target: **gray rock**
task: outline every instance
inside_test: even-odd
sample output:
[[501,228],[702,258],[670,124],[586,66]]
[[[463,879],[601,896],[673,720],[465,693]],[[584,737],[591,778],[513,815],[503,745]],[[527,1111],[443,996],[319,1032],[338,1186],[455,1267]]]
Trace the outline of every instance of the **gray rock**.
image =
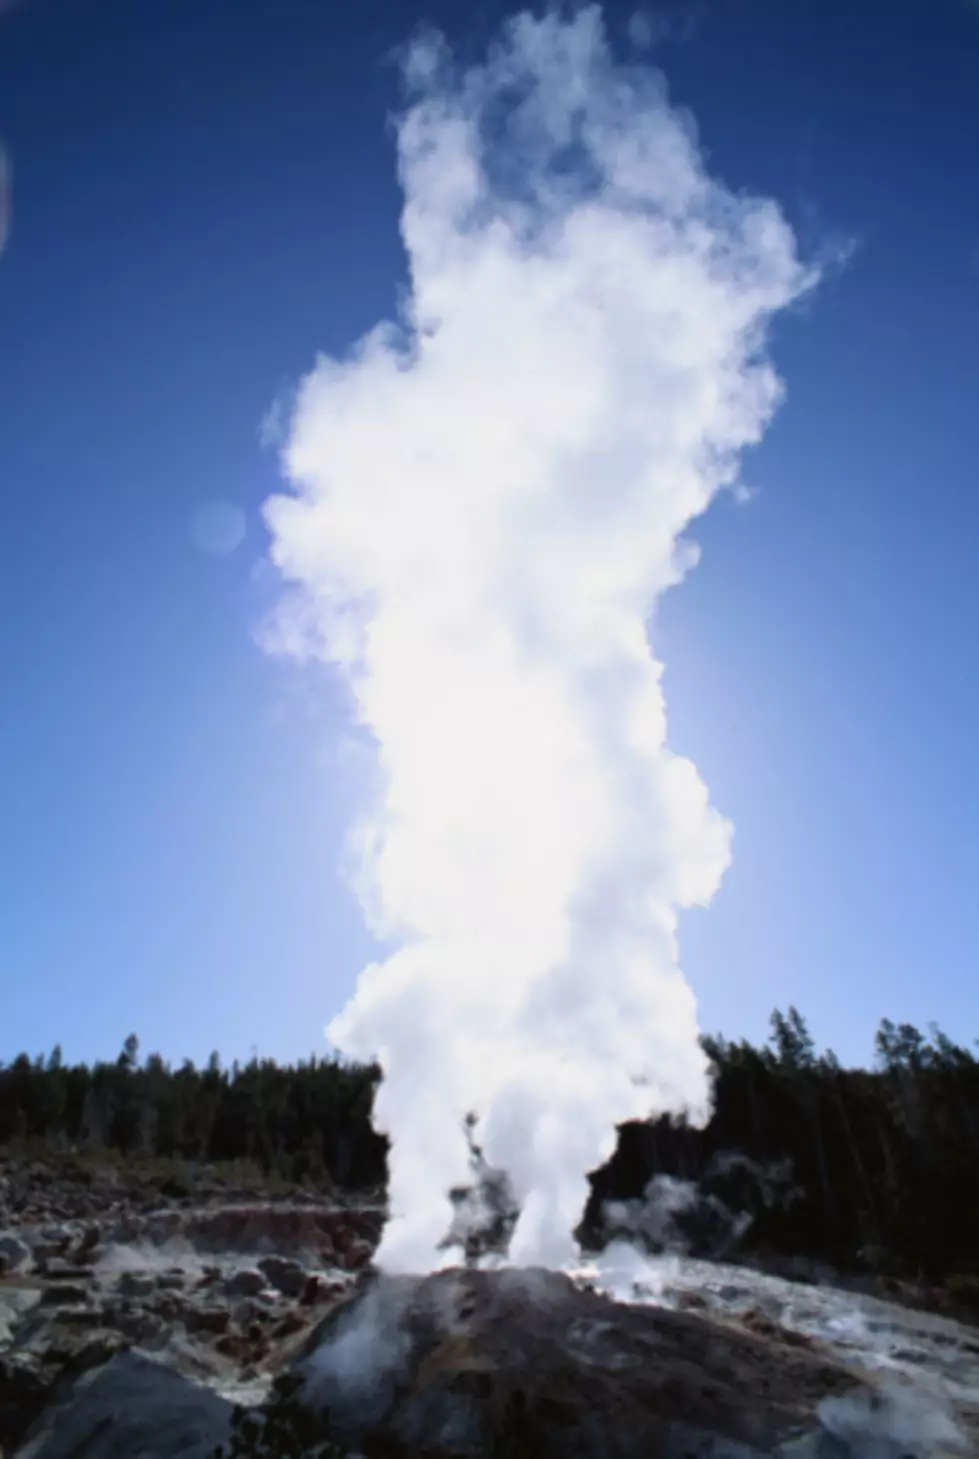
[[0,1353],[0,1452],[8,1453],[18,1444],[31,1425],[39,1416],[48,1400],[50,1385],[37,1361],[24,1356],[13,1358]]
[[284,1295],[293,1298],[298,1298],[304,1290],[308,1274],[299,1262],[278,1256],[268,1256],[258,1261],[258,1267],[269,1284]]
[[45,1242],[56,1244],[62,1249],[72,1241],[72,1232],[62,1224],[46,1224],[41,1228],[40,1235]]
[[126,1271],[119,1277],[118,1288],[120,1293],[127,1297],[138,1298],[145,1298],[151,1296],[157,1288],[157,1278],[152,1274],[141,1272]]
[[135,1353],[121,1353],[101,1367],[67,1383],[15,1453],[14,1459],[75,1459],[83,1453],[87,1459],[206,1459],[216,1446],[228,1439],[232,1405],[212,1392],[185,1379],[171,1369]]
[[189,1332],[203,1332],[215,1335],[223,1334],[227,1330],[230,1323],[230,1314],[227,1308],[222,1306],[206,1306],[187,1303],[180,1310],[180,1316]]
[[78,1328],[99,1328],[104,1326],[107,1320],[105,1312],[100,1305],[78,1303],[54,1308],[51,1313],[52,1321],[64,1326]]
[[236,1325],[245,1326],[255,1321],[268,1320],[270,1313],[261,1304],[253,1298],[247,1297],[237,1301],[231,1308],[231,1319]]
[[111,1319],[113,1327],[130,1341],[140,1346],[152,1350],[161,1345],[167,1333],[167,1324],[158,1314],[137,1309],[115,1312]]
[[225,1282],[225,1290],[229,1296],[251,1297],[256,1295],[265,1289],[267,1285],[267,1281],[261,1270],[245,1269],[236,1272]]
[[12,1232],[2,1232],[0,1236],[0,1274],[20,1272],[29,1266],[32,1260],[32,1254],[31,1249],[21,1237]]
[[42,1294],[40,1288],[35,1286],[14,1286],[5,1284],[0,1289],[0,1348],[4,1348],[11,1342],[14,1332],[29,1312],[39,1304]]
[[83,1304],[88,1300],[89,1290],[85,1287],[76,1283],[66,1282],[57,1282],[46,1287],[42,1296],[42,1305],[49,1306]]
[[51,1260],[57,1260],[64,1249],[63,1243],[42,1240],[34,1242],[32,1248],[34,1260],[39,1264],[45,1264]]
[[[82,1281],[91,1280],[95,1274],[91,1265],[74,1263],[58,1257],[44,1259],[44,1274],[51,1279],[73,1281]],[[35,1258],[37,1252],[35,1247]]]

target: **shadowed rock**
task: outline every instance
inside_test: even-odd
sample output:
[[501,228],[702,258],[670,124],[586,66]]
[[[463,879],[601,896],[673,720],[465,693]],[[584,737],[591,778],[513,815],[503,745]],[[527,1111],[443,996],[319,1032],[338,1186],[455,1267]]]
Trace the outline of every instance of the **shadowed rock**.
[[167,1367],[135,1353],[121,1353],[102,1367],[65,1383],[16,1454],[15,1459],[74,1459],[83,1454],[89,1459],[169,1459],[180,1454],[181,1459],[208,1459],[215,1446],[227,1440],[233,1405],[212,1392],[189,1381]]

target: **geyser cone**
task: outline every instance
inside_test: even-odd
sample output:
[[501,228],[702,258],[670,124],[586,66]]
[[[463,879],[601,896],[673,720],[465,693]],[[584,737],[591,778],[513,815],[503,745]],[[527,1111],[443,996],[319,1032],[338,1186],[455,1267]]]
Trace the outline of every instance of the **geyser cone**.
[[409,99],[397,129],[409,287],[398,326],[378,326],[344,360],[322,359],[302,385],[282,461],[290,490],[267,503],[273,559],[290,586],[269,640],[282,649],[325,657],[346,675],[355,720],[376,761],[373,795],[351,841],[351,870],[372,928],[398,950],[366,970],[329,1036],[347,1054],[383,1064],[374,1122],[390,1136],[390,1221],[377,1258],[388,1269],[427,1270],[446,1260],[440,1244],[453,1218],[448,1193],[468,1178],[463,1116],[477,1110],[486,1160],[508,1172],[521,1211],[510,1247],[515,1262],[558,1264],[570,1256],[591,1170],[610,1152],[616,1122],[660,1110],[705,1114],[710,1094],[692,995],[677,966],[676,910],[709,901],[730,858],[730,834],[692,764],[667,748],[664,698],[645,626],[658,598],[696,559],[681,534],[719,491],[736,483],[738,452],[760,437],[780,390],[762,351],[766,321],[812,281],[798,265],[790,232],[774,205],[733,195],[708,177],[688,121],[671,109],[657,73],[615,65],[594,7],[570,19],[517,17],[482,65],[457,75],[437,38],[417,40],[404,63]]
[[737,1456],[772,1454],[794,1434],[818,1431],[817,1405],[828,1396],[862,1391],[857,1379],[816,1353],[713,1324],[692,1314],[618,1303],[546,1268],[502,1271],[444,1271],[425,1278],[380,1278],[322,1323],[298,1366],[305,1406],[328,1411],[336,1437],[386,1454],[464,1456],[499,1453],[603,1459],[648,1459],[654,1455],[711,1454]]

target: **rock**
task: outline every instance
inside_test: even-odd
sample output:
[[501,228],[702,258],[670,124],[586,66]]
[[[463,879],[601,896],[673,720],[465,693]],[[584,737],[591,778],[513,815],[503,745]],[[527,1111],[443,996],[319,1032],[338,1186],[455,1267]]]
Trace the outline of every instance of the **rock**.
[[88,1304],[79,1303],[55,1308],[52,1314],[53,1321],[59,1324],[72,1327],[103,1327],[107,1319],[105,1311],[99,1306]]
[[700,1293],[682,1289],[674,1295],[678,1306],[682,1310],[708,1311],[709,1303]]
[[375,1244],[365,1239],[357,1238],[350,1242],[343,1253],[343,1265],[349,1270],[358,1271],[369,1264],[372,1258]]
[[272,1314],[254,1298],[247,1297],[238,1301],[231,1309],[231,1318],[234,1323],[241,1326],[246,1326],[255,1322],[267,1322]]
[[45,1224],[41,1229],[40,1235],[44,1242],[51,1243],[63,1251],[70,1245],[72,1238],[71,1232],[61,1223]]
[[33,1243],[32,1250],[34,1261],[39,1265],[46,1265],[49,1261],[58,1259],[65,1248],[62,1243],[41,1240]]
[[208,1459],[216,1445],[229,1439],[232,1404],[205,1388],[194,1384],[167,1367],[135,1353],[120,1353],[99,1369],[89,1371],[58,1388],[52,1405],[35,1425],[13,1459],[74,1459],[84,1453],[86,1459],[138,1459]]
[[300,1306],[308,1307],[318,1304],[337,1292],[337,1284],[329,1284],[316,1274],[312,1274],[306,1280],[299,1299]]
[[305,1328],[306,1324],[298,1312],[287,1312],[285,1316],[281,1317],[271,1331],[271,1335],[278,1342],[285,1338],[290,1338]]
[[59,1282],[47,1286],[43,1292],[41,1300],[43,1306],[48,1306],[66,1304],[83,1304],[88,1300],[89,1292],[87,1288],[78,1284],[66,1282]]
[[119,1277],[118,1288],[119,1292],[125,1296],[138,1299],[149,1297],[157,1289],[157,1279],[153,1274],[141,1272],[126,1271]]
[[0,1453],[11,1453],[41,1413],[48,1400],[51,1383],[43,1374],[40,1364],[29,1358],[0,1355]]
[[573,1453],[576,1459],[680,1459],[684,1454],[746,1459],[771,1453],[802,1434],[819,1432],[818,1406],[825,1396],[863,1390],[851,1373],[819,1356],[712,1322],[696,1314],[621,1303],[576,1286],[564,1273],[544,1271],[455,1271],[420,1278],[386,1278],[367,1283],[314,1330],[295,1365],[309,1409],[329,1408],[338,1437],[356,1446],[370,1434],[386,1443],[391,1456],[436,1449],[444,1459],[471,1459],[495,1443],[519,1441],[538,1458]]
[[267,1284],[266,1278],[260,1270],[244,1268],[235,1272],[225,1283],[225,1290],[228,1295],[246,1297],[255,1296],[266,1288]]
[[100,1243],[101,1233],[99,1226],[92,1225],[86,1229],[76,1247],[74,1253],[75,1259],[79,1261],[90,1259]]
[[21,1238],[13,1232],[2,1232],[0,1236],[0,1275],[17,1273],[25,1269],[31,1264],[32,1254],[30,1246]]
[[178,1218],[178,1230],[172,1231],[190,1242],[200,1251],[247,1251],[269,1255],[325,1253],[325,1260],[330,1261],[355,1248],[358,1260],[374,1250],[383,1224],[383,1213],[379,1210],[341,1208],[324,1204],[304,1205],[293,1203],[278,1205],[262,1202],[237,1204],[172,1214]]
[[141,1310],[117,1313],[114,1318],[114,1327],[128,1339],[139,1346],[153,1350],[165,1343],[168,1332],[167,1322],[159,1315]]
[[49,1279],[73,1281],[80,1281],[91,1280],[95,1274],[92,1266],[78,1264],[55,1257],[44,1260],[44,1273]]
[[215,1350],[223,1356],[231,1359],[241,1365],[252,1364],[254,1357],[253,1346],[246,1336],[240,1333],[226,1333],[219,1338],[215,1345]]
[[189,1332],[205,1332],[211,1334],[223,1334],[230,1324],[230,1314],[226,1307],[199,1306],[195,1304],[187,1303],[179,1309],[181,1318]]
[[40,1303],[42,1293],[39,1285],[28,1285],[29,1279],[22,1279],[23,1285],[14,1285],[8,1281],[0,1285],[0,1348],[5,1347],[12,1340],[15,1330],[28,1313]]
[[293,1260],[277,1256],[267,1256],[258,1262],[259,1269],[269,1284],[284,1295],[294,1299],[300,1297],[306,1284],[307,1275],[301,1264]]
[[169,1323],[173,1323],[182,1320],[182,1304],[179,1297],[172,1293],[164,1293],[154,1302],[152,1310]]

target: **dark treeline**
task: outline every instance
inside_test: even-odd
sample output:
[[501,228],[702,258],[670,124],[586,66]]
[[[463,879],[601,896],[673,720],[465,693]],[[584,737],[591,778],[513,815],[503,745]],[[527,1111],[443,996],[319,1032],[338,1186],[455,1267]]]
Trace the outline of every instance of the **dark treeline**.
[[640,1197],[652,1175],[665,1174],[694,1181],[706,1197],[718,1197],[728,1209],[752,1216],[740,1248],[770,1255],[798,1255],[824,1261],[844,1271],[867,1271],[939,1282],[979,1275],[979,1059],[934,1028],[929,1039],[912,1026],[883,1020],[876,1036],[876,1068],[843,1069],[832,1052],[817,1054],[803,1018],[791,1007],[788,1014],[773,1013],[768,1047],[708,1038],[703,1041],[716,1071],[714,1116],[702,1131],[669,1119],[621,1127],[617,1153],[594,1178],[589,1217],[595,1231],[602,1200]]
[[[704,1039],[715,1073],[715,1114],[703,1131],[670,1119],[624,1125],[613,1160],[593,1176],[593,1193],[583,1230],[598,1235],[602,1201],[641,1197],[652,1177],[668,1175],[695,1182],[711,1204],[752,1215],[742,1245],[754,1251],[822,1259],[834,1265],[941,1281],[951,1274],[979,1276],[979,1059],[935,1029],[928,1038],[909,1025],[880,1024],[875,1069],[843,1069],[831,1052],[817,1054],[803,1019],[793,1010],[774,1014],[767,1046]],[[282,1067],[267,1059],[223,1069],[216,1054],[202,1070],[187,1062],[173,1069],[155,1054],[142,1061],[132,1036],[115,1062],[67,1066],[57,1050],[48,1058],[23,1055],[0,1069],[0,1144],[34,1142],[72,1149],[105,1147],[127,1156],[161,1157],[193,1162],[249,1161],[288,1181],[356,1190],[382,1186],[387,1145],[371,1129],[369,1116],[379,1070],[322,1059]]]
[[224,1070],[216,1052],[202,1070],[188,1060],[175,1069],[154,1053],[140,1063],[138,1039],[131,1035],[116,1061],[85,1065],[65,1065],[59,1047],[47,1058],[21,1055],[8,1066],[0,1065],[0,1143],[44,1142],[69,1149],[112,1150],[129,1157],[155,1157],[192,1163],[244,1161],[286,1181],[354,1190],[381,1186],[385,1178],[386,1142],[371,1130],[370,1115],[379,1069],[319,1058],[286,1066],[259,1059]]

